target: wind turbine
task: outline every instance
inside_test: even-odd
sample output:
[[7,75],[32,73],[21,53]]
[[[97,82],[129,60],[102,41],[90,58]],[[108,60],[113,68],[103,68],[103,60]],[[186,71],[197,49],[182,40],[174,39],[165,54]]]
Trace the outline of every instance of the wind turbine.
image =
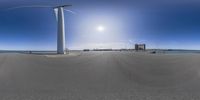
[[[58,26],[57,29],[58,27],[57,32],[57,54],[65,54],[65,28],[64,13],[64,7],[72,6],[70,5],[61,5],[63,6],[58,6],[54,8],[54,10],[56,14],[58,23]],[[56,12],[57,10],[57,14]]]
[[16,7],[8,9],[8,10],[22,8],[53,8],[54,12],[55,11],[57,22],[57,54],[63,54],[67,53],[65,51],[65,23],[64,14],[64,10],[70,12],[74,14],[75,13],[69,10],[63,9],[66,7],[73,6],[71,5],[65,5],[53,6],[55,7],[51,6],[47,6],[35,5],[37,6],[33,5],[35,6],[24,6]]

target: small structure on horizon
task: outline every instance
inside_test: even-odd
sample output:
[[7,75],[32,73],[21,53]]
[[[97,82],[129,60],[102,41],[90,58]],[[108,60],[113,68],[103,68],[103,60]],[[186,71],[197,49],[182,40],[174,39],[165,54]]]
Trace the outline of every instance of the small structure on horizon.
[[93,49],[93,51],[113,51],[113,49]]
[[83,51],[86,51],[84,52],[89,51],[90,51],[90,49],[83,49]]
[[146,49],[146,44],[135,44],[135,50],[138,51],[145,51]]

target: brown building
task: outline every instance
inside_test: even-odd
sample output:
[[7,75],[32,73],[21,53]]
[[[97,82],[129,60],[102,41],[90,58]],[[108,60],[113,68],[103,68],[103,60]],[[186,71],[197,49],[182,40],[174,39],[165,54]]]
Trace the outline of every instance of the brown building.
[[146,45],[144,44],[135,44],[135,50],[137,51],[141,50],[145,51],[146,49]]

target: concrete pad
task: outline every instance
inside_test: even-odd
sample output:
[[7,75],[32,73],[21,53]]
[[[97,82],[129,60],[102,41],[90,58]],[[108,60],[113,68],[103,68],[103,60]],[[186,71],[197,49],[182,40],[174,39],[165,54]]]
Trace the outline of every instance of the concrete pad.
[[44,55],[47,57],[52,58],[56,58],[65,57],[63,58],[67,57],[80,56],[80,54],[78,53],[68,53],[66,54],[60,54],[48,55]]

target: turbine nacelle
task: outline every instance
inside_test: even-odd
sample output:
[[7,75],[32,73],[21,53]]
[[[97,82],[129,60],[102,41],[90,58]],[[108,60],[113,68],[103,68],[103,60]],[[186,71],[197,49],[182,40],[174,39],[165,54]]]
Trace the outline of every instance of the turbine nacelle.
[[73,5],[59,5],[61,6],[52,7],[55,8],[57,8],[64,7],[62,8],[71,6]]

